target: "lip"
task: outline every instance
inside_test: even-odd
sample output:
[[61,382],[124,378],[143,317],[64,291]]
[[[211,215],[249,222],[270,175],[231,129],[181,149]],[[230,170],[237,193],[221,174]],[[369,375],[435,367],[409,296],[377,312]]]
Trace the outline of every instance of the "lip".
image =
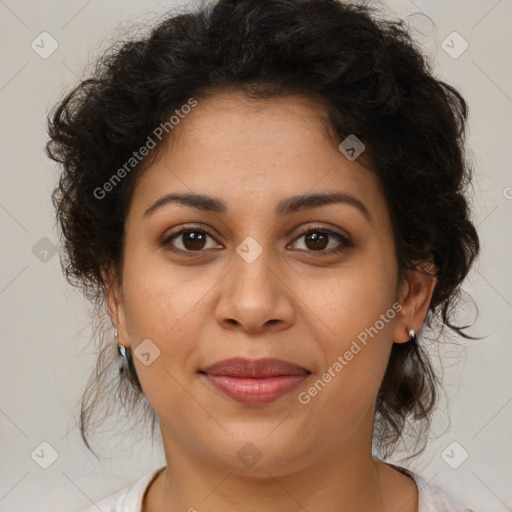
[[275,401],[293,390],[310,375],[309,371],[295,364],[278,359],[270,358],[257,359],[231,358],[216,363],[200,371],[203,376],[214,388],[238,402],[248,405],[264,405]]

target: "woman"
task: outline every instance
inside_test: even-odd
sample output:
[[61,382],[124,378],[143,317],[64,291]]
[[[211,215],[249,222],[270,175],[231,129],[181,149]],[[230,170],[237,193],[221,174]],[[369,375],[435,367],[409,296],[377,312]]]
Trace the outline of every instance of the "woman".
[[[400,21],[379,21],[369,7],[324,0],[221,0],[193,13],[167,17],[147,37],[115,47],[100,59],[93,77],[83,82],[58,104],[50,119],[48,154],[63,167],[53,198],[63,235],[65,275],[101,310],[106,307],[115,331],[100,352],[97,369],[83,400],[80,426],[85,443],[97,405],[104,397],[127,405],[135,420],[137,409],[160,427],[167,464],[90,508],[139,512],[257,510],[461,511],[449,494],[408,469],[384,462],[411,427],[422,433],[414,448],[423,445],[437,397],[438,382],[422,344],[426,329],[441,335],[444,326],[470,339],[452,320],[458,291],[480,248],[465,194],[471,175],[463,153],[467,105],[457,90],[433,77],[427,62]],[[108,380],[111,367],[119,368],[116,381]]]

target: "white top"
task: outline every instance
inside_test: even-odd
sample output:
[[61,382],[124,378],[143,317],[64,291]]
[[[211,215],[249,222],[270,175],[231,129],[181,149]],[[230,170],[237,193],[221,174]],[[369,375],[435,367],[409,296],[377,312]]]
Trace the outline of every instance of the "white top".
[[[143,497],[150,484],[165,467],[156,471],[145,474],[132,484],[120,491],[98,502],[94,505],[81,512],[98,512],[99,509],[103,512],[141,512]],[[418,512],[473,512],[472,509],[463,508],[459,505],[447,494],[440,487],[429,484],[423,477],[405,468],[387,463],[394,468],[413,478],[418,488]]]

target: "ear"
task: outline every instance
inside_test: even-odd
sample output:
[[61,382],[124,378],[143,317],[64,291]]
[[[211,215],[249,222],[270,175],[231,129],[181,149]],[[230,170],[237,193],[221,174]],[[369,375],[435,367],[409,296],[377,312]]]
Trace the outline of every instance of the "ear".
[[402,310],[398,313],[394,331],[394,343],[405,343],[410,340],[409,331],[412,328],[417,333],[421,328],[428,310],[432,296],[437,280],[435,276],[435,267],[432,261],[424,264],[417,270],[408,271],[406,277],[400,287],[399,302],[402,306]]
[[126,318],[125,314],[122,290],[122,286],[115,272],[109,269],[102,269],[101,272],[104,286],[107,309],[112,322],[118,333],[119,337],[118,341],[126,347],[129,347],[126,325]]

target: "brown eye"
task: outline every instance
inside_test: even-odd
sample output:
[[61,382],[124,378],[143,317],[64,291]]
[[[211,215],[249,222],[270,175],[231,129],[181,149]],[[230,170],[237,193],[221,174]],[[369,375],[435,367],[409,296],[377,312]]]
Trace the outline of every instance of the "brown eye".
[[313,250],[323,250],[328,245],[329,237],[326,233],[318,233],[312,232],[314,233],[309,233],[305,235],[305,243],[307,247]]
[[187,228],[189,229],[183,229],[166,238],[162,243],[165,246],[176,252],[200,252],[204,249],[209,249],[223,247],[210,242],[210,247],[207,247],[208,241],[209,238],[215,240],[211,234],[203,229]]
[[206,237],[204,233],[197,231],[187,231],[182,234],[182,243],[184,247],[188,250],[199,250],[205,247],[206,241]]
[[[318,252],[322,255],[327,255],[339,252],[343,250],[347,247],[352,247],[353,245],[349,239],[339,233],[330,230],[319,228],[311,228],[302,233],[299,237],[295,239],[295,243],[302,238],[304,241],[302,245],[305,247],[299,247],[299,250],[310,252]],[[329,247],[326,251],[325,249]]]

